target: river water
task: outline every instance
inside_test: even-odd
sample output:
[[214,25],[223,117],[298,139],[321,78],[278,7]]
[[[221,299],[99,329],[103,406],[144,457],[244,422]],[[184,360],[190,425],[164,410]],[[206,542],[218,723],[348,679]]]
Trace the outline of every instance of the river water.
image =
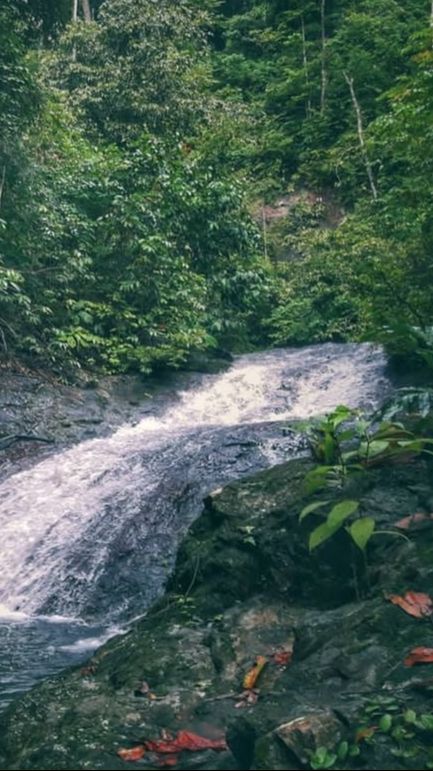
[[282,349],[240,356],[223,375],[192,375],[189,385],[135,425],[125,425],[109,437],[89,440],[45,459],[29,469],[8,477],[0,486],[0,701],[3,705],[39,679],[82,659],[109,637],[126,629],[131,619],[142,613],[161,593],[173,566],[179,541],[200,512],[204,495],[223,484],[306,451],[301,438],[286,425],[289,420],[323,414],[341,403],[373,409],[388,395],[391,385],[386,375],[386,360],[381,349],[369,344],[327,344],[298,349]]

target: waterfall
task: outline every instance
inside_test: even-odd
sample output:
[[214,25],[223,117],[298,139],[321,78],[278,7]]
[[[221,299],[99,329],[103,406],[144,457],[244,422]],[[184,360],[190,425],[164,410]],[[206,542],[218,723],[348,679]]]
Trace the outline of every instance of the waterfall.
[[109,437],[88,440],[51,456],[5,480],[0,486],[0,608],[19,619],[69,617],[77,623],[90,620],[105,628],[144,610],[160,593],[173,564],[179,540],[200,510],[203,495],[221,484],[299,453],[299,438],[281,429],[289,419],[302,418],[329,411],[340,403],[374,408],[389,391],[390,385],[385,375],[386,359],[381,349],[369,344],[326,344],[299,349],[282,349],[240,356],[224,374],[196,376],[194,385],[168,398],[165,408],[156,415],[149,414],[136,425],[125,425]]

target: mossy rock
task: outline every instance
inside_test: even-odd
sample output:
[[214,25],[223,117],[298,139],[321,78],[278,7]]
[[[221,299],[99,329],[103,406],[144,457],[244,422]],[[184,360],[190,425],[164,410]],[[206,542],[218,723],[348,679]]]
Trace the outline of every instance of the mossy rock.
[[[88,665],[43,682],[8,708],[1,720],[0,767],[6,769],[120,769],[130,767],[116,754],[119,747],[131,747],[144,740],[157,738],[163,729],[173,733],[183,728],[205,735],[217,731],[226,732],[230,748],[225,752],[182,753],[177,768],[217,769],[222,768],[300,768],[293,751],[281,741],[277,728],[314,713],[335,715],[349,742],[373,698],[393,698],[402,715],[409,705],[419,715],[429,713],[431,698],[428,683],[402,663],[411,647],[431,644],[431,623],[412,618],[386,600],[385,593],[410,590],[433,591],[433,527],[421,527],[410,534],[410,542],[398,537],[378,537],[369,552],[371,587],[361,581],[356,598],[352,567],[362,576],[363,560],[354,563],[343,534],[311,555],[307,548],[308,525],[299,526],[298,516],[306,501],[304,479],[310,461],[296,460],[235,483],[207,499],[204,513],[185,538],[167,594],[124,636],[113,639],[95,653]],[[426,509],[433,490],[433,481],[427,464],[420,462],[405,466],[376,469],[357,484],[364,506],[372,511],[383,529],[388,529],[398,518]],[[369,768],[411,768],[429,761],[429,733],[419,729],[411,758],[399,756],[391,734],[380,733],[362,748],[362,758]],[[269,661],[257,683],[258,703],[249,703],[243,695],[245,676],[259,654]],[[274,653],[282,650],[294,655],[286,667],[275,662]],[[137,767],[151,767],[157,759],[145,758]],[[141,693],[144,680],[156,698]],[[343,495],[337,490],[333,495],[336,501]]]

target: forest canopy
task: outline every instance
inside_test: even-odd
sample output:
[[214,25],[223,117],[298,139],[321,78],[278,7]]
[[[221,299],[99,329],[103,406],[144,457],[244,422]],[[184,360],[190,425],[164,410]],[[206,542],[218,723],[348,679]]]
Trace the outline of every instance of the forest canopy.
[[[430,0],[408,0],[404,7],[394,0],[297,0],[289,5],[281,0],[78,0],[72,4],[67,0],[4,0],[0,12],[0,355],[4,363],[17,360],[67,373],[82,367],[110,372],[141,371],[182,364],[192,351],[222,348],[238,351],[271,344],[302,344],[328,340],[375,340],[433,366],[433,217],[432,213],[433,131],[433,11]],[[283,196],[286,216],[269,217]]]

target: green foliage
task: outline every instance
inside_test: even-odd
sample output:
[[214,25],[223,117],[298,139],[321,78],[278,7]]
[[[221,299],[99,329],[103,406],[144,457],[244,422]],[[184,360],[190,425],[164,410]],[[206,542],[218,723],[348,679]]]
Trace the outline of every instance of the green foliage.
[[[408,430],[400,423],[386,421],[366,420],[358,410],[352,410],[342,405],[329,414],[300,428],[307,433],[313,456],[319,462],[307,475],[305,481],[306,491],[311,494],[329,488],[344,490],[350,480],[376,466],[425,453],[431,454],[432,439],[428,436],[416,434]],[[375,518],[362,511],[362,500],[344,499],[334,503],[326,499],[311,502],[300,512],[299,523],[312,514],[326,518],[309,533],[309,550],[313,551],[343,529],[358,548],[364,553],[372,536],[377,532],[383,534],[385,531],[377,531]],[[393,531],[386,531],[389,535],[399,535]]]
[[[324,31],[318,2],[296,0],[289,9],[281,0],[180,0],[91,0],[92,20],[70,23],[71,4],[49,0],[5,1],[0,10],[0,344],[3,356],[22,356],[54,366],[96,366],[115,372],[181,365],[190,350],[222,345],[238,351],[266,343],[303,345],[311,342],[371,339],[380,341],[411,364],[433,368],[432,337],[433,276],[432,173],[433,58],[427,8],[412,0],[403,8],[394,0],[325,3]],[[251,204],[288,190],[292,196],[289,214],[260,234],[250,215]],[[352,77],[357,111],[348,85]],[[378,194],[373,197],[368,165]]]
[[338,758],[336,754],[328,751],[326,747],[319,747],[311,756],[309,761],[311,769],[328,769],[333,768]]
[[[270,257],[285,261],[277,266],[279,293],[267,329],[275,344],[303,344],[328,340],[375,339],[405,358],[409,365],[419,363],[432,369],[431,310],[433,305],[432,154],[432,120],[433,110],[431,30],[428,5],[411,0],[403,7],[394,0],[325,3],[325,39],[322,35],[319,3],[300,0],[288,6],[275,0],[249,0],[243,3],[223,3],[215,44],[214,69],[219,90],[227,98],[242,98],[252,113],[260,118],[255,125],[256,149],[249,162],[266,193],[301,187],[326,194],[337,193],[345,210],[339,222],[313,221],[305,210],[297,223],[293,212],[270,231]],[[378,194],[373,198],[366,166],[367,159]],[[358,117],[348,83],[351,77],[359,113]]]
[[206,15],[189,2],[173,3],[169,0],[159,0],[158,4],[150,0],[111,0],[104,3],[99,11],[97,23],[71,25],[63,36],[51,66],[51,72],[59,86],[66,91],[73,105],[81,111],[95,135],[121,144],[138,138],[145,132],[162,137],[167,135],[172,143],[186,137],[204,117],[208,105],[201,95],[203,84],[207,81],[206,54],[204,31]]
[[263,319],[273,302],[274,284],[269,267],[258,255],[258,235],[245,204],[245,182],[234,172],[244,147],[233,135],[239,109],[221,108],[221,103],[206,92],[208,73],[205,27],[209,17],[193,3],[117,0],[102,4],[95,22],[70,24],[57,44],[37,55],[29,46],[24,18],[7,5],[2,12],[7,30],[0,58],[3,108],[0,123],[1,162],[0,167],[0,346],[5,356],[17,355],[58,368],[86,366],[113,372],[135,370],[145,373],[157,368],[180,366],[191,350],[219,346],[248,347],[263,338]]

